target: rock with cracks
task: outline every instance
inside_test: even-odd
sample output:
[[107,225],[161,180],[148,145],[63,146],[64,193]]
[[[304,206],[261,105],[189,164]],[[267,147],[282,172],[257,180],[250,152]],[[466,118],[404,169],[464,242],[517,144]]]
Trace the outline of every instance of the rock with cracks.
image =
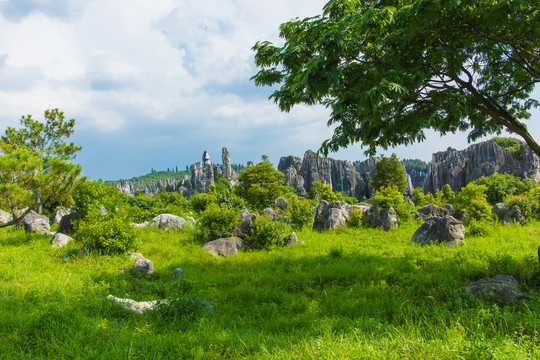
[[336,228],[340,226],[346,225],[349,217],[349,213],[346,209],[342,207],[339,201],[329,202],[325,200],[322,200],[317,207],[314,220],[313,229],[318,230],[331,230]]
[[69,242],[73,241],[74,240],[70,237],[64,234],[57,232],[53,237],[51,241],[51,243],[52,247],[59,248],[66,246]]
[[221,238],[207,243],[203,246],[208,252],[215,256],[234,256],[238,254],[239,250],[247,246],[247,242],[238,237],[230,237],[226,238]]
[[477,297],[482,296],[501,304],[507,304],[515,301],[522,300],[525,298],[523,293],[517,288],[518,284],[515,278],[509,275],[498,275],[494,277],[486,277],[479,280],[466,286],[465,289],[470,290],[473,295]]
[[389,231],[394,228],[398,227],[397,219],[397,215],[395,211],[392,207],[382,207],[378,208],[376,207],[372,207],[365,211],[363,217],[366,222],[372,226],[377,227],[382,227],[385,231]]
[[169,214],[161,214],[155,217],[154,217],[150,225],[150,226],[164,230],[177,229],[181,229],[186,225],[186,220],[181,217],[175,215]]
[[132,268],[132,273],[135,275],[150,275],[154,273],[155,271],[154,264],[148,259],[138,259],[134,264]]
[[38,214],[31,210],[15,227],[22,227],[25,231],[30,233],[45,234],[50,234],[50,229],[49,220],[46,216]]
[[465,227],[460,221],[449,215],[442,217],[431,217],[427,219],[425,223],[420,226],[413,235],[411,242],[415,243],[424,244],[435,242],[439,242],[451,245],[458,245],[464,242],[463,240],[465,235]]

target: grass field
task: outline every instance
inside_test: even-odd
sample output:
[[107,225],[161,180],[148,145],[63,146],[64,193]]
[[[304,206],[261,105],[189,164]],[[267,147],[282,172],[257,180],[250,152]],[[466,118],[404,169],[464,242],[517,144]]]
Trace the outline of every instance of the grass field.
[[[138,230],[139,251],[155,265],[156,273],[145,278],[133,277],[129,271],[134,261],[127,256],[75,255],[82,244],[72,244],[66,249],[54,249],[49,246],[50,236],[29,235],[13,229],[0,230],[0,359],[223,359],[540,359],[540,272],[536,255],[540,239],[540,223],[533,222],[526,225],[494,226],[487,237],[466,237],[467,245],[459,247],[413,245],[408,242],[420,223],[412,223],[388,233],[378,229],[341,229],[332,233],[301,231],[297,236],[306,244],[264,251],[248,251],[231,258],[213,258],[189,234],[180,231]],[[481,278],[498,274],[514,275],[527,295],[527,301],[501,306],[484,299],[473,299],[462,287]],[[133,300],[185,299],[167,310],[140,315],[129,313],[105,300],[108,294]],[[206,299],[215,307],[215,312],[199,310],[189,299]],[[184,272],[183,280],[174,279],[173,270],[179,266]],[[59,258],[66,250],[72,257],[67,260]]]

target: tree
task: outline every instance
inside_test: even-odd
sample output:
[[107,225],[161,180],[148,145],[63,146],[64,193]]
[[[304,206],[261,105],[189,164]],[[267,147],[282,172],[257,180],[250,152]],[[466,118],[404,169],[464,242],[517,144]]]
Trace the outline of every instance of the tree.
[[406,178],[406,173],[401,163],[394,152],[390,158],[384,157],[384,156],[375,164],[374,173],[372,181],[372,185],[376,191],[383,187],[394,186],[402,195],[406,190],[407,183]]
[[285,184],[285,175],[281,172],[274,169],[273,165],[269,162],[265,162],[264,156],[262,161],[254,166],[250,166],[244,169],[239,176],[239,181],[236,190],[237,194],[242,197],[250,204],[257,209],[261,210],[266,207],[271,205],[276,198],[288,192],[288,188]]
[[540,103],[529,96],[540,79],[540,37],[538,31],[540,16],[537,0],[429,0],[423,1],[401,0],[331,0],[325,5],[322,15],[304,19],[296,19],[280,25],[280,35],[286,42],[280,48],[267,41],[257,42],[254,47],[256,65],[262,69],[252,78],[258,86],[282,84],[271,96],[282,111],[289,111],[296,104],[322,104],[331,109],[329,125],[336,124],[332,138],[323,142],[320,151],[325,154],[360,141],[367,147],[366,153],[374,156],[378,145],[384,148],[400,144],[406,145],[425,139],[424,129],[434,129],[443,134],[469,130],[469,142],[488,134],[499,133],[504,129],[521,136],[536,154],[540,156],[540,147],[531,136],[522,120],[530,118],[529,110]]
[[[0,206],[9,208],[13,220],[0,225],[0,227],[10,226],[18,222],[31,211],[37,208],[39,213],[43,204],[55,202],[69,194],[76,184],[81,171],[80,165],[71,163],[76,154],[81,148],[65,141],[74,131],[75,119],[65,121],[64,114],[57,109],[45,111],[45,123],[34,120],[31,115],[23,116],[20,120],[22,127],[18,129],[8,127],[0,142]],[[24,206],[28,207],[21,215],[17,212]]]

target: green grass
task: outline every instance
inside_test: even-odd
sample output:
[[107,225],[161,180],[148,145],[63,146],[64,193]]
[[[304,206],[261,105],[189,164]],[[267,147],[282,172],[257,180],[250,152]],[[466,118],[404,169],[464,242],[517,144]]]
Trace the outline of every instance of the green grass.
[[[134,261],[127,256],[75,256],[81,244],[72,244],[66,249],[52,249],[49,244],[50,236],[29,236],[22,232],[9,229],[0,231],[0,359],[80,358],[129,359],[258,359],[540,359],[540,273],[536,253],[540,240],[540,223],[534,222],[522,227],[495,225],[487,237],[466,237],[467,245],[459,247],[409,245],[409,240],[419,224],[413,223],[389,233],[376,229],[341,229],[328,234],[305,230],[296,233],[306,244],[264,251],[248,251],[231,258],[213,258],[185,232],[140,229],[138,251],[154,262],[156,273],[148,278],[133,277],[129,271]],[[196,298],[208,300],[215,308],[214,312],[178,312],[174,318],[158,314],[134,315],[114,306],[104,299],[109,294],[125,298],[127,293],[134,300]],[[460,289],[466,285],[483,277],[499,274],[514,275],[527,295],[528,301],[504,306],[473,298]],[[173,270],[178,267],[184,269],[184,280],[173,280]],[[59,257],[66,250],[73,255],[65,261]]]

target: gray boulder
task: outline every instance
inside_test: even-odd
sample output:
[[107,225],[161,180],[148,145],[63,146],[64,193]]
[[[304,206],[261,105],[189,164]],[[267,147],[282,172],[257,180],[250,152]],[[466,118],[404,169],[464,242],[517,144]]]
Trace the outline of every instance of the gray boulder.
[[239,250],[247,246],[247,242],[238,237],[231,237],[227,238],[221,238],[207,243],[203,246],[208,252],[215,256],[234,256],[238,254]]
[[523,293],[519,290],[517,282],[515,278],[509,275],[498,275],[494,277],[486,277],[479,280],[466,286],[465,289],[470,290],[475,297],[482,296],[487,297],[496,302],[502,304],[507,304],[518,300],[523,300],[525,297]]
[[154,265],[151,260],[147,259],[140,259],[136,261],[132,267],[132,273],[135,275],[150,275],[154,273],[155,271]]
[[288,201],[282,197],[278,197],[275,202],[276,206],[280,209],[285,211],[288,205]]
[[396,228],[398,225],[397,219],[397,215],[395,211],[392,207],[382,207],[378,208],[376,207],[372,207],[363,213],[363,217],[364,221],[368,224],[375,227],[382,227],[385,231],[389,231],[393,228]]
[[427,219],[425,223],[420,226],[413,235],[411,242],[423,244],[434,242],[440,242],[452,245],[458,245],[464,242],[463,240],[465,235],[465,227],[460,221],[449,215],[441,217],[431,217]]
[[50,234],[50,230],[49,219],[43,215],[39,215],[33,211],[31,211],[15,226],[19,228],[24,228],[26,232],[32,233],[43,234]]
[[160,214],[153,219],[150,226],[164,230],[177,229],[182,229],[186,223],[186,220],[178,216],[170,214]]
[[346,225],[347,221],[349,217],[349,212],[344,208],[342,208],[341,204],[337,201],[329,202],[323,199],[319,204],[316,209],[313,227],[313,229],[318,230],[331,230],[337,227],[341,226]]
[[274,220],[275,220],[277,215],[275,211],[271,208],[265,208],[261,213],[261,215],[268,215]]
[[234,233],[241,238],[245,238],[251,234],[252,230],[255,226],[255,221],[257,216],[248,212],[246,208],[241,209],[240,219],[239,217],[240,224],[235,227]]
[[80,218],[79,214],[75,212],[74,212],[63,216],[60,221],[60,223],[58,231],[65,234],[68,233],[73,233],[74,231],[74,222]]
[[505,216],[508,211],[506,204],[502,203],[498,203],[494,205],[492,209],[492,214],[496,215],[498,219],[498,220],[502,222]]
[[0,210],[0,223],[3,224],[8,222],[12,220],[12,215],[5,211],[1,209]]
[[503,218],[502,223],[506,225],[510,224],[514,222],[518,222],[522,225],[524,225],[527,221],[526,217],[523,214],[518,207],[514,205],[507,211]]
[[424,220],[431,217],[442,217],[447,215],[451,215],[447,209],[438,206],[434,204],[431,203],[424,206],[420,207],[417,211],[423,219]]
[[126,299],[115,297],[112,295],[107,295],[107,299],[120,306],[128,310],[138,314],[143,314],[150,310],[153,310],[160,304],[168,300],[159,300],[161,301],[156,300],[143,302],[138,302],[131,299]]
[[61,219],[66,215],[67,215],[71,212],[70,209],[68,209],[62,206],[57,206],[53,214],[52,214],[49,220],[49,221],[51,225],[58,223],[60,223]]
[[181,279],[183,276],[183,270],[180,268],[176,268],[173,273],[174,278],[177,279]]
[[74,240],[70,237],[64,234],[57,232],[53,237],[51,241],[51,243],[52,247],[59,248],[66,246],[69,242],[70,242]]
[[285,247],[286,246],[288,246],[296,244],[306,244],[302,241],[299,241],[295,231],[288,236],[283,239]]
[[137,260],[144,259],[144,256],[140,253],[132,252],[128,252],[128,254],[132,260]]

